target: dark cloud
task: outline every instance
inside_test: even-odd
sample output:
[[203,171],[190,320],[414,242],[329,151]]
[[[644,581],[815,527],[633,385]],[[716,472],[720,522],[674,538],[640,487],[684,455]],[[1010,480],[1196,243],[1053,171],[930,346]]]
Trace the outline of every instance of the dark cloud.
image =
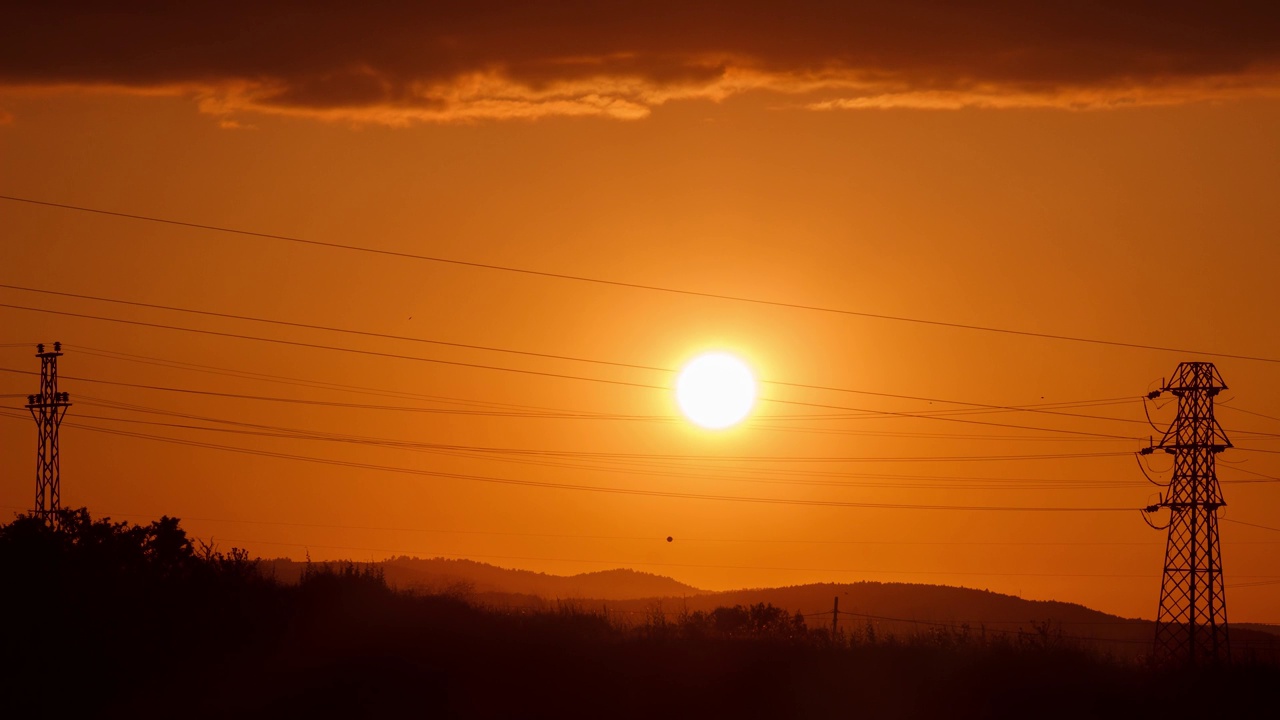
[[1018,105],[1092,106],[1129,102],[1170,102],[1275,91],[1280,70],[1280,5],[1273,2],[1137,2],[850,0],[695,2],[689,0],[524,2],[508,0],[339,2],[328,0],[277,2],[12,2],[0,24],[0,85],[96,87],[191,93],[209,113],[276,112],[395,122],[417,119],[592,114],[638,117],[660,102],[687,97],[719,98],[755,89],[795,94],[811,107]]

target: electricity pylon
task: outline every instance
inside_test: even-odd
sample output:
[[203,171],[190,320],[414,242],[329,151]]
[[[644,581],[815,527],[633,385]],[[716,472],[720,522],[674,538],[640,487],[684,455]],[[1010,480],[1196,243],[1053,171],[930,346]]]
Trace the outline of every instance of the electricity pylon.
[[1164,507],[1169,509],[1168,535],[1153,655],[1160,662],[1202,665],[1230,661],[1230,653],[1217,510],[1225,505],[1215,471],[1215,455],[1233,446],[1214,417],[1214,397],[1227,387],[1213,364],[1206,362],[1180,363],[1168,385],[1148,395],[1152,400],[1165,391],[1177,398],[1177,415],[1158,444],[1140,451],[1147,455],[1160,448],[1174,457],[1173,475],[1158,503],[1144,509],[1151,514]]
[[38,428],[38,440],[35,502],[33,512],[49,523],[57,523],[57,513],[61,509],[60,494],[59,428],[67,409],[70,405],[68,392],[58,392],[57,358],[62,355],[60,342],[54,342],[53,352],[46,352],[43,344],[37,345],[37,355],[41,360],[40,394],[29,395],[26,408],[30,410]]

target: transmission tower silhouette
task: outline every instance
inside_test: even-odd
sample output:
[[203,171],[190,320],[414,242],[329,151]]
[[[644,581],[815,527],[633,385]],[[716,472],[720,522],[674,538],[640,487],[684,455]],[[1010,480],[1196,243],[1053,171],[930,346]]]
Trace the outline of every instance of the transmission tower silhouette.
[[1160,448],[1174,457],[1173,474],[1157,503],[1146,508],[1146,513],[1169,509],[1168,534],[1153,654],[1158,662],[1199,665],[1229,662],[1230,654],[1217,510],[1225,505],[1215,470],[1215,455],[1233,446],[1214,416],[1214,397],[1227,387],[1214,365],[1207,362],[1180,363],[1170,381],[1162,388],[1147,395],[1151,400],[1166,392],[1177,398],[1177,417],[1164,433],[1160,443],[1140,451],[1147,455]]
[[63,355],[60,342],[54,342],[52,352],[46,352],[44,344],[37,344],[37,355],[41,360],[40,394],[29,395],[26,408],[30,410],[38,428],[38,439],[35,500],[33,514],[41,517],[48,523],[56,523],[60,504],[59,428],[67,409],[70,405],[68,392],[58,392],[57,358]]

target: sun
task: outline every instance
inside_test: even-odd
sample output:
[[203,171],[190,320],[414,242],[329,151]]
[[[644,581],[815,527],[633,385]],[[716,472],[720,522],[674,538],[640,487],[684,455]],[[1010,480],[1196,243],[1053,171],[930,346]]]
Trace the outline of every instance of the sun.
[[698,356],[686,364],[679,374],[675,390],[677,402],[684,415],[695,424],[707,429],[719,430],[738,424],[749,414],[756,401],[756,381],[749,367],[739,358],[725,352],[712,352]]

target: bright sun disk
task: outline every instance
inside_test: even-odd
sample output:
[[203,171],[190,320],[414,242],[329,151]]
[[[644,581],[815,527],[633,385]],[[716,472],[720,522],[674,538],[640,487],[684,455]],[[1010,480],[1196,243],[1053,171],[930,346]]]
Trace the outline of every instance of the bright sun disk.
[[680,409],[690,421],[706,429],[723,429],[740,423],[750,412],[756,400],[756,383],[751,370],[741,359],[724,352],[713,352],[698,356],[685,365],[676,381],[676,397]]

